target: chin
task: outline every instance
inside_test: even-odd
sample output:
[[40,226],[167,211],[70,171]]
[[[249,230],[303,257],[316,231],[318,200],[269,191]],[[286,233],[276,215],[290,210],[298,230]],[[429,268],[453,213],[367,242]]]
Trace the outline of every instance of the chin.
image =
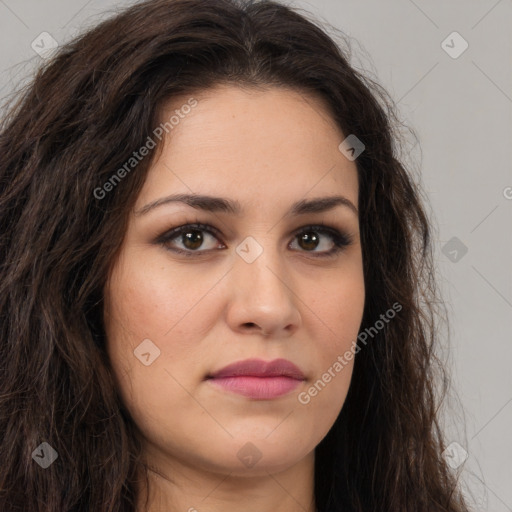
[[303,439],[298,439],[290,433],[283,431],[280,436],[275,432],[269,435],[270,430],[265,429],[265,435],[252,435],[247,432],[231,439],[227,442],[217,444],[218,453],[210,453],[207,464],[211,466],[211,470],[226,472],[234,476],[256,477],[281,472],[295,465],[312,453],[316,445],[312,440],[308,442]]

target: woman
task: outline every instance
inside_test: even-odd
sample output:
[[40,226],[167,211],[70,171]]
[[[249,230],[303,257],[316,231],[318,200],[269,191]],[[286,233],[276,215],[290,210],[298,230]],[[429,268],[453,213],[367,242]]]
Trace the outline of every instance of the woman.
[[396,137],[392,104],[380,88],[350,67],[344,54],[321,28],[289,8],[272,1],[200,0],[151,0],[135,5],[64,46],[38,75],[4,122],[0,138],[1,304],[1,354],[5,362],[0,383],[2,454],[0,509],[12,511],[256,511],[260,512],[403,511],[467,511],[442,455],[445,445],[436,414],[438,402],[434,349],[436,301],[429,224],[417,189],[395,153]]

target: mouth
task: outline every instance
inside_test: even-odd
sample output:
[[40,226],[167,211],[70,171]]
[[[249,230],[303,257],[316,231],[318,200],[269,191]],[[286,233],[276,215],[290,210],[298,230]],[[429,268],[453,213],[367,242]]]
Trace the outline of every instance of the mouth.
[[278,359],[268,362],[257,359],[249,359],[231,364],[216,372],[207,376],[206,380],[216,387],[226,391],[242,395],[255,400],[270,400],[288,394],[306,380],[304,373],[295,365],[286,359]]

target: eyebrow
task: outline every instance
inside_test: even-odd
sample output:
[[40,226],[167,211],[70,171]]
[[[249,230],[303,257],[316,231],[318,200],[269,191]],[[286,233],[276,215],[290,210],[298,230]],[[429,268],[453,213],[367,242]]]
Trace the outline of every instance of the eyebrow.
[[[196,209],[215,213],[216,212],[228,213],[236,215],[241,214],[243,209],[238,201],[225,198],[194,194],[177,194],[161,198],[147,204],[134,213],[137,215],[144,215],[153,210],[163,205],[176,202],[186,204]],[[304,199],[297,202],[292,205],[287,215],[296,215],[326,212],[338,206],[345,206],[358,215],[358,211],[356,207],[350,200],[343,196],[337,195],[311,199]]]

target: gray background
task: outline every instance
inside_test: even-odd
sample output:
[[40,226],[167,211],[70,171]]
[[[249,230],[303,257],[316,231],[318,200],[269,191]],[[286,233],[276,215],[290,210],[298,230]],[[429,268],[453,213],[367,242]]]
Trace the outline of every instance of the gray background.
[[[353,64],[374,74],[398,104],[402,120],[416,131],[419,143],[412,138],[406,150],[414,177],[423,187],[429,199],[435,224],[436,259],[440,282],[450,317],[450,351],[446,353],[452,379],[452,397],[444,420],[449,442],[457,442],[468,454],[467,460],[458,469],[465,492],[473,496],[476,510],[501,512],[512,511],[512,373],[510,369],[512,358],[512,157],[512,0],[449,1],[427,0],[317,0],[308,2],[296,0],[287,3],[311,11],[323,23],[330,23],[353,39]],[[99,21],[109,12],[134,2],[107,0],[0,0],[0,98],[4,98],[20,85],[43,60],[30,45],[44,31],[61,43]],[[453,58],[445,51],[458,52],[463,41],[450,35],[455,31],[470,45],[459,57]]]

